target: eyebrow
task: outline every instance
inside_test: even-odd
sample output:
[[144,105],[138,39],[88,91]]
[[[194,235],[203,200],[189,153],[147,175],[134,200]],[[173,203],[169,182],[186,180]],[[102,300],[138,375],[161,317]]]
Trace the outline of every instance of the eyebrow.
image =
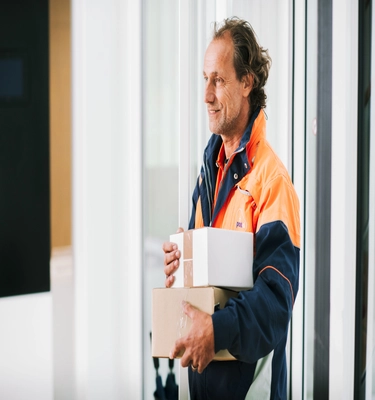
[[[212,75],[210,76],[215,75],[217,75],[215,76],[219,75],[219,72],[217,71],[213,71],[212,73],[208,74],[209,75]],[[203,71],[203,75],[204,75],[208,75],[205,73],[205,72],[206,71]]]

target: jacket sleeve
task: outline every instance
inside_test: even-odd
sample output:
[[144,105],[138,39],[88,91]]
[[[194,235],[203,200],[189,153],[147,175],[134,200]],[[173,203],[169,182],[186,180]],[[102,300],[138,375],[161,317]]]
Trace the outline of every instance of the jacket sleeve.
[[298,291],[299,273],[299,207],[295,192],[290,183],[284,176],[280,176],[263,189],[258,200],[259,214],[259,228],[255,235],[255,254],[253,265],[254,287],[250,290],[240,292],[238,298],[230,299],[222,310],[215,312],[212,316],[214,330],[215,350],[228,349],[233,356],[242,361],[249,362],[255,362],[271,352],[277,345],[286,336],[295,298]]
[[[240,292],[238,298],[230,299],[223,310],[213,313],[212,318],[214,327],[215,345],[216,352],[222,349],[228,349],[233,356],[242,361],[253,363],[272,351],[281,339],[285,337],[292,311],[294,299],[298,289],[299,253],[299,249],[294,246],[290,239],[285,225],[280,220],[262,226],[256,235],[257,253],[254,262],[254,267],[259,273],[252,290]],[[280,271],[285,269],[289,270],[288,277]]]

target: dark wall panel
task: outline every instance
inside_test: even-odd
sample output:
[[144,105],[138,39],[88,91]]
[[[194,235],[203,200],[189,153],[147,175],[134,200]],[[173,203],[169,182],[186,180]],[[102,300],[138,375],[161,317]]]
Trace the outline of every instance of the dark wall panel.
[[49,183],[49,68],[48,45],[48,0],[1,0],[0,5],[0,297],[47,291],[50,291],[50,206]]

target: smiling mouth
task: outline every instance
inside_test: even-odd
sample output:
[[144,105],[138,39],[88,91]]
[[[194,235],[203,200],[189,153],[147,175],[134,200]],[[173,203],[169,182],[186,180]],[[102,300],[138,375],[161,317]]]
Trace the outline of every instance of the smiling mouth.
[[212,110],[208,109],[208,114],[213,115],[221,110]]

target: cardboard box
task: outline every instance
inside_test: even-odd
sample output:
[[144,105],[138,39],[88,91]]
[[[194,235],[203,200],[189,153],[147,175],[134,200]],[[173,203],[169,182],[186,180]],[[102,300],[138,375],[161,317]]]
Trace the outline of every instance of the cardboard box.
[[201,229],[192,230],[170,235],[170,241],[176,243],[181,253],[180,266],[174,275],[176,280],[172,286],[176,288],[187,287],[192,287],[211,286],[228,288],[232,290],[247,290],[253,288],[253,233],[206,227]]
[[[152,298],[152,356],[160,358],[168,358],[176,340],[184,336],[189,332],[191,325],[191,319],[183,312],[182,305],[182,301],[185,300],[202,311],[212,314],[216,309],[220,309],[224,307],[228,299],[232,297],[237,297],[238,292],[212,287],[203,287],[199,288],[157,288],[153,289]],[[235,359],[226,349],[216,353],[215,360],[233,360]],[[182,357],[181,353],[178,358]]]

